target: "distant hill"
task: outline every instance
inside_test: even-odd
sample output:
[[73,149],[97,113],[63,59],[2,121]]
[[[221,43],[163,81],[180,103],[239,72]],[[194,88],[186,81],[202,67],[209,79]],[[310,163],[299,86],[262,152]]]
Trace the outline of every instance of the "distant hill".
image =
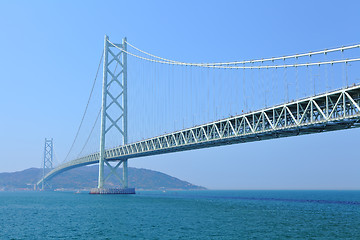
[[[129,186],[137,189],[152,190],[168,190],[172,189],[187,190],[197,190],[206,189],[203,187],[194,185],[188,182],[180,180],[176,178],[160,172],[146,169],[128,168]],[[89,189],[97,186],[98,170],[98,166],[87,166],[74,169],[68,171],[56,176],[49,182],[53,189]],[[6,190],[23,189],[21,190],[33,189],[35,183],[42,177],[42,169],[38,168],[32,168],[21,171],[8,173],[0,173],[0,189]],[[119,182],[115,176],[111,176],[107,181],[107,185],[104,187],[119,187]],[[105,172],[106,177],[109,171],[106,167]],[[120,176],[122,176],[122,169],[119,169]]]

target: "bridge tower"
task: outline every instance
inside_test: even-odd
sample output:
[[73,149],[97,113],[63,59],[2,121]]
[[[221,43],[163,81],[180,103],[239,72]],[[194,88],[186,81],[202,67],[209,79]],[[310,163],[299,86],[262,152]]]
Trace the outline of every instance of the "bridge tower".
[[[53,140],[52,138],[50,139],[45,138],[44,152],[43,165],[43,179],[47,173],[53,169]],[[42,180],[42,190],[44,190],[45,186],[44,180],[43,182]]]
[[[128,110],[127,101],[127,45],[126,38],[123,39],[121,44],[114,44],[110,42],[108,36],[105,34],[104,45],[103,80],[102,91],[101,125],[100,136],[100,150],[99,167],[98,188],[92,193],[106,193],[104,186],[105,182],[111,175],[115,175],[121,183],[124,189],[128,189],[128,174],[127,159],[122,159],[113,167],[106,159],[105,145],[106,137],[109,133],[110,129],[113,133],[120,134],[122,143],[124,145],[128,143],[128,129],[127,114]],[[110,169],[110,174],[105,177],[104,174],[104,167],[105,163]],[[116,171],[122,163],[123,167],[123,173],[121,178]]]

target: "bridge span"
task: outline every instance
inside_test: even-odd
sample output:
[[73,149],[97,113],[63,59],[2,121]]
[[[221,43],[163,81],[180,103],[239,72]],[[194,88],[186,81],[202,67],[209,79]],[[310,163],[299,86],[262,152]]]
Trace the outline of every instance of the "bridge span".
[[[212,147],[231,144],[242,143],[293,136],[360,127],[360,84],[350,87],[298,100],[248,113],[235,116],[193,127],[132,143],[105,150],[105,163],[109,165],[107,162],[118,162],[118,166],[127,159],[174,152]],[[59,174],[72,168],[99,163],[100,155],[100,151],[65,163],[57,167],[51,171],[42,179],[36,183],[39,185]]]

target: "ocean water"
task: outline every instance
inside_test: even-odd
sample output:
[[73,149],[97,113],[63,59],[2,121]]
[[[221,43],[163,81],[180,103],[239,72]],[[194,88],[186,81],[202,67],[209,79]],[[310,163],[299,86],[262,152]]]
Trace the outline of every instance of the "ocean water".
[[0,239],[360,239],[360,191],[171,191],[167,192],[147,191],[141,191],[134,195],[92,195],[85,193],[78,194],[67,192],[0,192]]

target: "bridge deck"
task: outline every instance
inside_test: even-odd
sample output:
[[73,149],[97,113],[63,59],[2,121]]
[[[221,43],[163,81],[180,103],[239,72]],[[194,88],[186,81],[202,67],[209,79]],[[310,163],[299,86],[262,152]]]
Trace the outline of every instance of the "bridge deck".
[[[338,130],[354,127],[360,127],[360,85],[350,87],[323,94],[252,112],[197,126],[167,134],[106,150],[106,159],[109,161],[118,161],[124,159],[195,149],[205,148],[222,145],[249,142],[284,137]],[[63,164],[54,169],[46,175],[44,179],[49,179],[62,172],[77,167],[97,163],[99,159],[99,153],[94,153]],[[41,184],[42,180],[37,183]]]

